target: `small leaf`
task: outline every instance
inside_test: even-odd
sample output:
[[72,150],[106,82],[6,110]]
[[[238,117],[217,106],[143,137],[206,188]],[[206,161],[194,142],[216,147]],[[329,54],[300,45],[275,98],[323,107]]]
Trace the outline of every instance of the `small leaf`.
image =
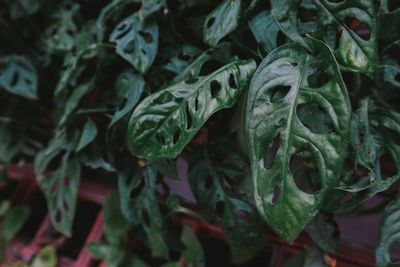
[[130,71],[125,71],[117,78],[116,87],[118,99],[118,110],[114,114],[109,125],[109,128],[117,122],[133,109],[137,104],[142,94],[144,89],[145,83],[143,79],[139,74],[135,74]]
[[182,251],[182,256],[185,260],[185,262],[193,266],[200,267],[204,267],[205,265],[205,261],[203,249],[201,245],[201,244],[192,230],[189,226],[183,224],[183,228],[181,236],[182,243],[185,245],[185,248],[183,252]]
[[147,97],[136,108],[131,117],[128,128],[128,140],[132,153],[138,156],[150,159],[167,158],[173,158],[179,155],[184,148],[196,134],[212,114],[221,109],[230,107],[234,104],[236,99],[246,88],[249,80],[255,68],[255,61],[238,61],[226,65],[208,76],[193,78],[171,86]]
[[257,41],[268,53],[277,47],[277,40],[279,28],[272,16],[268,11],[263,11],[251,20],[249,21],[249,25],[252,32],[254,36]]
[[30,213],[30,209],[27,207],[12,207],[12,208],[8,210],[3,219],[2,224],[2,237],[6,240],[4,241],[9,242],[20,230],[28,218],[28,217]]
[[[336,58],[343,68],[345,70],[364,73],[371,76],[376,71],[378,64],[378,46],[377,42],[378,36],[377,18],[374,1],[366,0],[347,0],[336,3],[328,0],[313,0],[320,14],[320,23],[326,34],[325,38],[331,38],[335,37],[335,32],[325,30],[336,26],[340,36],[337,41],[337,46],[331,42],[328,42],[335,51]],[[359,29],[351,24],[358,25]]]
[[86,245],[85,244],[85,249],[87,249],[92,257],[96,260],[105,260],[107,255],[109,252],[109,248],[107,244],[99,242],[92,242]]
[[57,256],[54,247],[50,246],[45,246],[34,259],[31,265],[31,267],[56,267],[57,265]]
[[151,19],[141,22],[137,15],[133,14],[125,19],[115,27],[109,38],[111,43],[112,42],[116,43],[116,52],[133,66],[138,72],[145,73],[150,68],[156,56],[158,44],[158,27],[155,20]]
[[399,220],[400,212],[400,195],[397,195],[395,199],[386,207],[383,213],[379,228],[379,237],[376,249],[376,266],[379,267],[397,266],[398,264],[391,261],[390,254],[390,250],[391,246],[400,240],[399,232],[400,230]]
[[117,193],[113,193],[108,196],[103,208],[104,232],[107,242],[113,245],[119,245],[126,236],[126,234],[130,227],[128,223],[123,216],[121,211],[120,202]]
[[225,36],[234,30],[238,25],[239,15],[241,3],[241,0],[225,0],[217,7],[207,16],[203,26],[203,39],[205,43],[211,46],[216,46],[219,41]]
[[93,141],[96,137],[98,132],[96,124],[90,119],[88,119],[84,126],[83,130],[81,134],[77,148],[76,147],[76,152],[78,152],[84,148]]
[[[342,168],[347,152],[349,134],[351,109],[348,95],[332,51],[323,43],[314,39],[306,39],[307,43],[314,51],[315,56],[309,54],[297,44],[288,44],[276,49],[265,58],[254,75],[250,87],[248,98],[246,116],[247,141],[251,161],[256,203],[257,208],[264,219],[277,233],[290,242],[294,240],[303,228],[317,212],[325,197],[339,182],[338,174]],[[318,113],[325,113],[329,120],[322,130],[313,124],[307,125],[303,117],[311,107]]]
[[4,64],[6,66],[0,70],[0,87],[11,93],[19,95],[28,98],[33,99],[37,99],[37,93],[38,83],[36,71],[34,67],[26,58],[13,55],[0,59],[0,64]]

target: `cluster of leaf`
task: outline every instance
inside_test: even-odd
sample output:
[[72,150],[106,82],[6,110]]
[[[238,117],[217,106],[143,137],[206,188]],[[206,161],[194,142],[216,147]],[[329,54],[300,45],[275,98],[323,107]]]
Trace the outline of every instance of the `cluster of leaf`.
[[[89,169],[95,169],[100,176],[111,172],[118,180],[121,214],[113,214],[121,224],[106,220],[112,230],[106,236],[106,243],[91,246],[93,253],[115,267],[129,261],[143,261],[118,249],[128,242],[126,232],[132,229],[150,249],[153,257],[170,259],[172,243],[168,238],[170,215],[180,212],[198,214],[181,206],[178,196],[171,194],[163,176],[178,179],[175,164],[178,156],[189,162],[188,179],[202,217],[224,229],[234,263],[246,262],[263,247],[262,226],[264,221],[281,236],[291,243],[305,227],[320,249],[335,254],[337,234],[332,222],[332,215],[366,212],[360,204],[379,193],[389,202],[395,190],[388,190],[400,177],[400,111],[397,103],[400,99],[400,34],[399,30],[400,10],[394,0],[224,0],[220,1],[194,0],[183,1],[149,0],[79,1],[9,0],[0,11],[0,118],[0,161],[5,164],[17,161],[33,161],[39,184],[45,195],[53,225],[65,235],[71,235],[80,180]],[[388,250],[399,237],[387,243],[383,238],[377,252],[380,266],[389,265]],[[400,229],[384,220],[381,237]],[[184,228],[180,241],[184,243],[194,236]],[[113,197],[106,205],[106,215],[108,205],[116,205]],[[392,216],[389,206],[386,220]],[[203,266],[205,262],[196,262],[194,266]],[[105,258],[98,255],[107,250]]]

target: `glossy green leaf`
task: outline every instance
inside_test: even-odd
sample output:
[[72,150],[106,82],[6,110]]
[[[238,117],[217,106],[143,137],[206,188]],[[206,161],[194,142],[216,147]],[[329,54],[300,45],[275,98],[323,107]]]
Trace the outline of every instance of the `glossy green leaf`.
[[400,227],[399,223],[400,209],[400,200],[399,196],[395,196],[397,197],[385,208],[380,224],[379,238],[376,249],[376,267],[392,267],[399,266],[399,262],[392,262],[390,256],[390,249],[393,244],[400,241]]
[[377,18],[374,1],[366,0],[347,0],[336,3],[328,0],[313,0],[318,10],[320,17],[319,22],[325,33],[327,38],[334,38],[336,32],[329,30],[336,27],[338,32],[340,33],[340,37],[335,42],[338,44],[330,43],[331,47],[335,50],[335,55],[344,70],[359,72],[372,76],[376,70],[378,65],[378,27]]
[[292,40],[300,44],[304,47],[308,48],[308,45],[304,41],[299,32],[298,19],[298,9],[300,5],[300,0],[270,0],[271,6],[271,14],[281,31]]
[[41,250],[38,255],[36,255],[31,264],[30,267],[56,267],[57,265],[57,257],[55,248],[49,245],[41,249]]
[[165,5],[166,1],[167,0],[141,0],[142,4],[142,5],[139,11],[139,16],[142,21],[144,20],[155,12],[157,11]]
[[203,28],[203,39],[205,43],[211,46],[216,46],[221,39],[225,36],[231,32],[238,26],[238,22],[240,13],[241,0],[225,0],[209,14],[207,16],[204,23]]
[[32,99],[36,99],[37,97],[38,81],[36,71],[33,65],[29,61],[29,60],[23,57],[13,55],[13,56],[4,57],[0,59],[0,87],[9,92],[18,95],[28,98]]
[[46,178],[40,181],[40,186],[46,198],[52,224],[58,231],[67,236],[71,236],[71,231],[76,209],[76,201],[80,178],[80,171],[81,167],[79,163],[76,159],[68,160],[68,154],[65,154],[59,169],[55,171]]
[[151,19],[141,22],[138,15],[134,14],[126,18],[115,27],[109,38],[110,42],[116,43],[116,53],[127,61],[138,71],[142,73],[146,72],[152,64],[156,56],[158,45],[158,27],[155,20]]
[[137,227],[139,225],[143,228],[154,257],[159,257],[168,258],[168,249],[164,239],[162,231],[163,227],[163,221],[156,197],[155,192],[156,172],[151,169],[145,169],[142,174],[137,175],[131,174],[121,174],[119,178],[119,188],[121,203],[121,209],[124,216],[130,224]]
[[119,75],[117,79],[115,89],[116,87],[118,97],[118,101],[117,110],[114,114],[109,125],[109,128],[121,119],[127,114],[132,111],[139,101],[144,89],[145,83],[142,77],[138,74],[136,74],[130,71],[125,71]]
[[120,203],[118,195],[115,193],[113,193],[108,196],[103,208],[104,234],[106,239],[108,243],[115,244],[119,244],[126,236],[126,234],[130,227],[128,223],[123,216],[120,207]]
[[[349,134],[351,109],[346,89],[332,51],[322,42],[308,38],[307,43],[313,50],[315,56],[309,54],[297,44],[288,44],[276,49],[265,58],[254,75],[250,87],[247,104],[246,123],[248,146],[252,168],[256,205],[263,218],[279,235],[292,242],[308,222],[313,218],[324,199],[331,189],[339,183],[338,173],[341,169],[347,153]],[[316,107],[317,115],[325,114],[331,120],[319,122],[324,125],[305,124],[305,115],[311,107]],[[302,174],[299,182],[294,180],[298,173]],[[299,159],[303,159],[303,165],[295,164]],[[301,190],[299,186],[303,183],[309,185]],[[297,172],[298,167],[306,173]]]
[[88,119],[85,124],[79,140],[78,145],[76,149],[77,152],[83,149],[84,148],[93,141],[96,137],[98,132],[96,124],[90,119]]
[[6,214],[4,216],[2,223],[1,232],[2,230],[1,236],[6,240],[4,241],[8,242],[15,237],[15,236],[21,229],[27,220],[30,213],[30,209],[27,207],[12,207],[12,208],[8,210]]
[[255,68],[255,61],[238,61],[228,64],[207,76],[197,78],[193,78],[171,86],[147,97],[138,105],[133,113],[129,123],[128,134],[128,140],[132,153],[137,156],[151,159],[160,158],[173,158],[179,155],[184,148],[198,132],[211,115],[221,109],[230,107],[234,104],[236,99],[243,91],[247,89],[247,85]]
[[272,16],[268,11],[263,11],[252,19],[249,23],[250,28],[254,36],[257,41],[268,53],[277,47],[277,39],[279,31],[280,30],[278,26]]

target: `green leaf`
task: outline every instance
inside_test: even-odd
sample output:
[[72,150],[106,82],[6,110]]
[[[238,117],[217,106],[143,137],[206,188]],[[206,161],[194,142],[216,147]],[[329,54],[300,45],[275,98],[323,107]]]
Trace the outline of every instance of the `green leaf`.
[[141,175],[135,174],[121,173],[119,179],[119,188],[121,203],[121,209],[124,216],[130,224],[137,227],[140,225],[143,229],[147,237],[148,243],[152,251],[152,255],[155,257],[159,257],[168,258],[168,249],[164,239],[162,231],[163,225],[163,220],[156,197],[155,192],[156,172],[151,169],[145,169]]
[[69,155],[68,153],[63,156],[60,168],[52,173],[49,177],[40,181],[40,186],[45,195],[50,215],[50,218],[53,225],[58,231],[67,236],[71,236],[71,230],[74,218],[76,206],[76,201],[80,178],[80,171],[81,167],[79,163],[76,159],[69,159]]
[[211,46],[216,46],[221,39],[225,36],[231,32],[238,26],[238,22],[240,13],[241,0],[224,0],[221,4],[214,9],[211,13],[207,15],[203,27],[203,39],[205,43]]
[[28,218],[28,217],[30,213],[30,209],[27,207],[12,207],[12,208],[8,210],[3,219],[2,224],[2,229],[1,227],[2,234],[1,234],[7,243],[8,242],[15,237],[15,236],[20,230]]
[[[264,220],[280,235],[290,242],[294,240],[303,228],[317,212],[328,192],[339,183],[338,174],[346,157],[350,131],[350,119],[351,109],[347,92],[332,51],[322,42],[312,39],[307,39],[307,44],[313,49],[315,56],[309,54],[297,44],[288,44],[276,49],[265,58],[254,75],[250,87],[247,104],[246,119],[247,139],[254,185],[256,205]],[[318,113],[324,113],[331,119],[322,126],[306,125],[301,119],[308,109],[316,106]]]
[[9,7],[10,17],[14,20],[23,17],[28,16],[37,12],[40,8],[40,1],[36,0],[6,0],[5,2],[8,6]]
[[166,0],[141,0],[142,4],[142,5],[139,11],[139,16],[142,21],[160,9],[160,8],[164,6],[166,2]]
[[145,83],[142,77],[138,74],[136,74],[130,71],[125,71],[118,76],[115,88],[116,87],[118,99],[117,97],[118,109],[114,114],[109,125],[109,128],[117,122],[133,109],[137,104],[142,94],[144,89]]
[[300,4],[300,0],[270,0],[271,6],[271,14],[281,31],[292,40],[298,43],[304,47],[308,49],[308,46],[301,36],[299,32],[298,21],[298,9]]
[[126,234],[130,227],[128,223],[123,216],[121,211],[119,198],[116,193],[113,193],[108,196],[103,208],[104,231],[105,237],[108,243],[115,244],[119,244],[126,236]]
[[277,40],[279,28],[272,16],[268,11],[263,11],[255,17],[249,21],[249,25],[253,35],[257,41],[268,53],[277,47]]
[[44,247],[37,256],[36,255],[31,265],[31,267],[56,267],[57,265],[57,258],[56,251],[54,247],[47,245],[49,246]]
[[158,27],[155,20],[151,19],[141,22],[137,14],[133,14],[125,19],[116,26],[110,36],[110,42],[116,43],[116,53],[127,61],[139,72],[144,73],[150,68],[156,56],[158,44]]
[[182,243],[184,244],[185,248],[183,252],[182,253],[182,257],[186,260],[184,261],[190,265],[190,266],[203,267],[205,266],[205,261],[203,249],[201,245],[201,244],[192,230],[189,226],[183,224],[183,228],[181,236]]
[[398,262],[393,263],[390,258],[390,249],[393,244],[400,241],[400,237],[399,233],[400,229],[399,221],[400,211],[400,195],[397,195],[395,199],[385,208],[380,224],[379,229],[379,237],[375,253],[376,253],[376,266],[379,267],[399,266]]
[[[335,55],[344,70],[359,72],[372,76],[378,67],[378,46],[377,42],[378,36],[378,24],[374,1],[366,0],[362,0],[342,1],[337,3],[326,0],[313,0],[316,6],[320,16],[319,22],[326,35],[325,38],[334,38],[336,32],[331,30],[337,28],[340,34],[339,40],[335,41],[339,44],[337,45],[328,42],[335,51]],[[350,24],[358,21],[366,28],[356,29]],[[367,32],[360,32],[363,30]]]
[[[36,71],[34,67],[29,60],[23,57],[14,55],[0,58],[0,87],[11,93],[25,97],[31,99],[36,99],[37,95],[38,81]],[[5,67],[1,67],[3,65]]]
[[109,254],[109,247],[107,244],[99,242],[92,242],[86,245],[85,244],[85,249],[87,249],[92,257],[96,260],[105,260],[107,255]]
[[85,124],[82,132],[80,137],[78,145],[76,149],[76,152],[78,152],[84,148],[93,141],[96,137],[98,132],[96,124],[90,119],[88,119]]
[[173,158],[179,155],[184,148],[198,132],[211,115],[221,109],[230,107],[234,104],[236,99],[247,87],[248,82],[255,68],[255,61],[237,61],[226,65],[208,76],[193,78],[171,86],[147,97],[136,108],[131,117],[128,128],[128,140],[132,153],[137,156],[151,159],[162,158]]

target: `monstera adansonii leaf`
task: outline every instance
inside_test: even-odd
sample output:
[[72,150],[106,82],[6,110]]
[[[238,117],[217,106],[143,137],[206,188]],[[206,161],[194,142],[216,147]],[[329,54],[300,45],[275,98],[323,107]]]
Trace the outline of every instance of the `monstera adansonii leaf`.
[[376,70],[378,66],[378,45],[377,41],[378,35],[378,26],[375,6],[375,2],[370,0],[347,0],[336,2],[325,0],[313,0],[316,6],[320,16],[320,23],[326,33],[326,38],[331,39],[337,36],[335,29],[340,33],[339,39],[328,42],[335,51],[335,54],[338,61],[345,70],[360,72],[371,76]]
[[400,226],[399,222],[400,212],[400,194],[385,208],[380,224],[380,230],[378,242],[376,249],[376,266],[378,267],[399,266],[399,262],[393,263],[390,256],[390,250],[391,246],[400,241]]
[[339,173],[343,164],[349,140],[351,109],[347,92],[332,51],[322,42],[312,39],[304,39],[314,52],[309,55],[299,44],[287,44],[271,52],[263,61],[253,76],[249,90],[246,114],[246,130],[249,155],[251,161],[256,205],[263,218],[276,232],[289,241],[293,241],[307,223],[313,218],[328,192],[339,180]]
[[228,64],[206,76],[200,77],[193,77],[169,87],[149,96],[140,103],[136,108],[133,113],[128,126],[128,143],[133,154],[139,157],[151,159],[162,158],[173,158],[179,155],[185,147],[192,139],[212,114],[222,109],[231,107],[235,102],[236,98],[245,90],[256,67],[255,62],[251,61],[236,61]]

